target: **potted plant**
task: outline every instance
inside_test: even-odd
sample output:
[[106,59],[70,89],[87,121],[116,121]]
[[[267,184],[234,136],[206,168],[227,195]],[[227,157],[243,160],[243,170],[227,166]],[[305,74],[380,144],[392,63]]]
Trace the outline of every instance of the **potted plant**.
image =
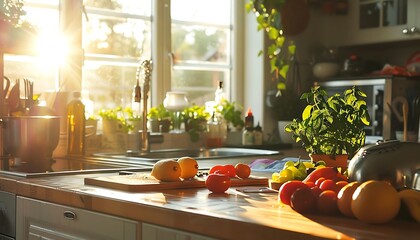
[[221,103],[215,106],[216,112],[220,113],[220,114],[227,123],[228,129],[229,131],[232,127],[239,131],[243,128],[245,123],[244,122],[243,118],[242,107],[240,106],[235,102],[231,102],[226,99],[222,99]]
[[[293,139],[297,142],[302,142],[302,145],[314,161],[318,161],[313,156],[322,154],[321,159],[325,161],[328,155],[336,160],[338,155],[345,155],[345,165],[340,167],[347,168],[347,159],[351,159],[354,155],[365,143],[366,134],[363,127],[370,125],[370,118],[366,103],[363,99],[367,96],[362,91],[355,87],[345,90],[342,96],[339,92],[329,97],[326,91],[318,86],[311,89],[311,91],[303,94],[300,100],[305,100],[308,104],[302,113],[302,119],[296,118],[290,124],[286,126],[285,131],[293,133]],[[328,164],[334,166],[337,162]]]
[[125,108],[118,106],[118,107],[111,109],[103,109],[99,111],[98,115],[102,118],[103,130],[104,134],[112,134],[118,132],[128,133],[129,131],[133,129],[133,125],[129,123],[128,118],[129,120],[130,112],[133,112],[132,111],[129,107]]
[[171,123],[171,113],[165,108],[163,104],[161,104],[156,107],[153,107],[149,109],[147,116],[148,120],[150,123],[151,131],[154,132],[169,132],[170,127]]
[[210,117],[210,113],[206,111],[205,106],[200,106],[193,104],[193,105],[184,109],[182,114],[183,120],[185,124],[185,130],[189,133],[191,141],[195,142],[199,140],[200,136],[200,134],[206,131],[207,123]]

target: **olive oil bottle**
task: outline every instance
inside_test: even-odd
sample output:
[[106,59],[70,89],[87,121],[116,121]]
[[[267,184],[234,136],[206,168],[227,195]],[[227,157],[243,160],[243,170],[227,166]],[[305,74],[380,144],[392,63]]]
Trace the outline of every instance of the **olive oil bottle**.
[[68,138],[68,142],[67,151],[68,155],[85,155],[85,107],[81,99],[81,92],[73,92],[73,98],[67,106],[67,122]]

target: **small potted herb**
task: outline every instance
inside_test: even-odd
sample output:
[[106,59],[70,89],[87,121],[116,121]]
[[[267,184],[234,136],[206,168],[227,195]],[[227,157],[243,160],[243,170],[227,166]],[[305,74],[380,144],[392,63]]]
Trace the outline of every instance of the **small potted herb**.
[[226,121],[228,126],[228,130],[230,130],[230,125],[234,127],[237,130],[241,130],[244,126],[243,114],[242,109],[236,102],[231,102],[225,99],[223,99],[220,104],[216,106],[216,111],[220,113]]
[[185,124],[185,129],[190,135],[190,137],[191,141],[195,142],[199,140],[200,136],[201,133],[205,132],[207,127],[206,126],[207,122],[210,117],[210,113],[206,111],[205,106],[200,106],[193,104],[192,106],[185,108],[182,114],[183,119]]
[[[291,123],[286,126],[285,130],[292,133],[292,138],[297,142],[302,142],[302,145],[314,161],[318,161],[313,156],[322,154],[321,160],[326,160],[327,156],[331,156],[334,159],[341,155],[345,155],[345,163],[344,168],[347,168],[347,159],[351,159],[354,155],[365,143],[366,134],[363,127],[370,125],[370,118],[365,100],[366,94],[357,88],[353,87],[344,91],[343,95],[337,93],[329,97],[326,91],[319,87],[313,87],[310,92],[305,93],[301,96],[301,100],[306,100],[307,104],[302,113],[302,119],[296,118]],[[331,163],[328,165],[333,165],[336,163]]]
[[164,104],[161,104],[156,107],[153,107],[149,109],[147,116],[149,123],[150,121],[151,131],[154,132],[169,132],[170,127],[171,123],[171,113],[162,105]]
[[133,129],[133,125],[129,123],[128,119],[130,118],[130,113],[132,113],[132,109],[127,107],[128,108],[124,108],[120,106],[117,107],[112,109],[104,109],[100,110],[98,114],[102,119],[103,130],[104,134],[112,134],[118,132],[123,132],[127,133],[131,130]]

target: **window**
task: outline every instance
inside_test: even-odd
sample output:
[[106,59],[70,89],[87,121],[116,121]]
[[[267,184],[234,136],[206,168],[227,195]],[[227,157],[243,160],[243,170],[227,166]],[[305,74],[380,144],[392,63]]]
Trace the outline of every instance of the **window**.
[[[169,55],[157,46],[157,39],[153,38],[153,30],[154,18],[163,16],[153,16],[152,9],[168,7],[151,0],[60,0],[35,0],[25,0],[25,7],[28,20],[39,28],[41,33],[45,32],[51,35],[50,41],[43,41],[50,54],[59,52],[60,47],[57,43],[57,48],[51,48],[53,43],[60,42],[59,38],[60,28],[69,26],[60,26],[60,11],[65,11],[67,7],[72,7],[78,1],[82,1],[84,7],[81,21],[74,21],[82,26],[71,26],[80,29],[82,41],[78,47],[84,51],[84,60],[80,60],[82,67],[82,80],[79,84],[95,105],[90,111],[96,112],[103,108],[110,108],[118,106],[131,106],[133,86],[136,82],[136,72],[142,59],[153,59],[152,54]],[[214,93],[218,81],[222,81],[228,98],[230,94],[229,89],[231,84],[232,60],[232,1],[220,0],[205,1],[187,0],[170,0],[170,11],[165,11],[161,9],[154,10],[153,13],[159,12],[167,18],[171,17],[170,26],[165,26],[165,29],[171,29],[171,51],[172,61],[164,62],[153,62],[154,68],[161,64],[166,64],[158,69],[169,69],[171,78],[159,81],[158,85],[170,86],[169,90],[186,91],[191,102],[202,105],[206,101],[214,99]],[[13,78],[24,77],[31,77],[35,79],[35,92],[41,92],[47,90],[59,90],[63,83],[59,78],[59,63],[54,55],[36,56],[25,57],[8,55],[6,60],[5,75],[9,75]],[[71,79],[71,81],[80,81],[80,79]],[[154,45],[157,51],[152,51]]]
[[[191,102],[202,105],[207,101],[214,100],[214,92],[218,85],[218,81],[223,81],[225,89],[229,89],[230,84],[231,56],[231,33],[232,29],[231,18],[231,2],[226,0],[208,1],[184,0],[171,0],[172,35],[173,71],[171,85],[173,90],[179,90],[188,92],[188,96]],[[227,98],[229,98],[229,92],[227,91]]]

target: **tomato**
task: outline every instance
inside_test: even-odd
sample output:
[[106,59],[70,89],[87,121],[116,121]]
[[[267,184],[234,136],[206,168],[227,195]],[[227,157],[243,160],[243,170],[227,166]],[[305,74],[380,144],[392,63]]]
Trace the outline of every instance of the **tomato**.
[[336,184],[333,180],[329,179],[325,179],[320,185],[319,188],[324,191],[327,190],[331,190],[335,191],[336,189]]
[[339,181],[334,184],[336,184],[335,191],[337,193],[338,195],[338,193],[344,186],[348,185],[348,182],[346,181]]
[[338,209],[337,204],[337,195],[335,191],[331,190],[325,190],[327,191],[323,191],[319,196],[317,203],[317,207],[318,211],[324,214],[334,214],[336,213]]
[[311,190],[312,189],[306,188],[297,188],[291,196],[291,207],[298,212],[303,213],[309,212],[314,210],[316,206],[316,199]]
[[223,166],[228,175],[228,176],[233,177],[237,176],[236,175],[236,170],[234,165],[227,164],[229,165],[225,165]]
[[239,163],[235,165],[236,175],[239,177],[244,179],[249,177],[251,173],[251,169],[247,164]]
[[313,194],[316,198],[317,200],[319,196],[322,192],[322,191],[318,186],[315,186],[311,188],[311,190]]
[[205,182],[206,186],[211,192],[218,193],[222,193],[226,191],[230,186],[231,184],[230,177],[224,174],[221,174],[213,173],[208,175]]
[[290,205],[290,202],[291,196],[297,188],[308,188],[310,187],[301,181],[297,180],[292,180],[287,182],[286,182],[280,187],[279,192],[278,198],[279,202],[284,203],[282,204]]
[[218,172],[220,174],[227,174],[227,170],[226,170],[225,166],[220,165],[216,165],[214,166],[209,170],[209,174],[212,174]]
[[309,186],[311,188],[315,186],[316,186],[314,182],[305,182],[305,184]]
[[318,178],[315,182],[315,185],[319,187],[320,187],[321,183],[326,179],[323,177]]

